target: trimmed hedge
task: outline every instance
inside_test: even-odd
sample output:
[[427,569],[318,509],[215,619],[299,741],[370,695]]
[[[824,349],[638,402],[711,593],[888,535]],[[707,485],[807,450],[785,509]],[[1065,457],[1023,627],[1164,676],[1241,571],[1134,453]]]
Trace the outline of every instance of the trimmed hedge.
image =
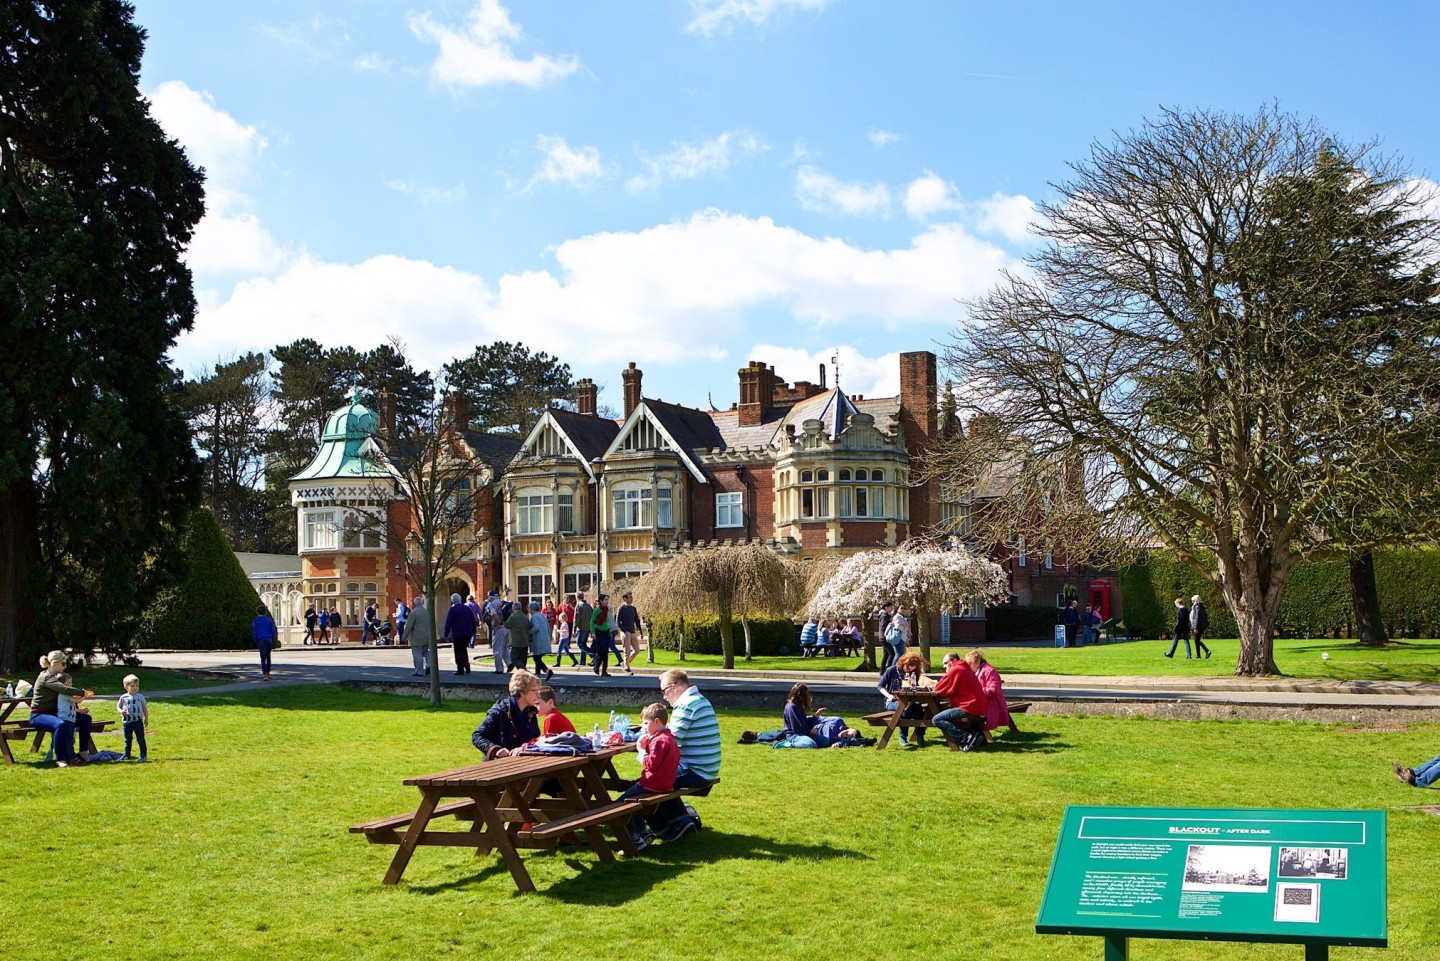
[[991,641],[1029,640],[1052,637],[1054,626],[1060,622],[1062,610],[1053,606],[1043,605],[1002,605],[986,608],[986,638]]
[[190,514],[180,544],[184,574],[179,583],[162,591],[140,618],[135,639],[135,647],[187,650],[232,650],[252,647],[251,626],[260,600],[226,540],[213,514],[207,508],[198,508]]
[[[798,654],[799,627],[790,618],[749,618],[753,656],[775,656],[784,653],[792,655]],[[687,653],[719,655],[723,653],[718,618],[701,616],[688,617],[683,618],[684,648]],[[653,617],[646,619],[650,642],[657,650],[678,651],[681,637],[681,618]],[[744,657],[744,636],[740,618],[733,620],[733,632],[736,657]]]
[[[1173,597],[1200,594],[1209,609],[1210,636],[1237,636],[1238,627],[1218,588],[1200,579],[1169,551],[1153,551],[1147,562],[1128,567],[1120,572],[1120,590],[1124,607],[1124,621],[1137,637],[1168,637],[1173,626]],[[1429,548],[1375,552],[1376,577],[1383,622],[1390,637],[1440,637],[1440,550]],[[1289,576],[1277,623],[1277,636],[1349,638],[1354,636],[1354,618],[1350,592],[1349,565],[1342,559],[1297,564]]]

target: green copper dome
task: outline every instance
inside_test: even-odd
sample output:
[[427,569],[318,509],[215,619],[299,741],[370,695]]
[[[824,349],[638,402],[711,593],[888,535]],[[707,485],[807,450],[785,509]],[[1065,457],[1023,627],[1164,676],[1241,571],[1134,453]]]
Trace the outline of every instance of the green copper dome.
[[333,412],[326,421],[319,448],[311,462],[289,480],[295,481],[386,476],[392,473],[373,437],[380,421],[378,414],[361,403],[359,387],[351,389],[349,404]]

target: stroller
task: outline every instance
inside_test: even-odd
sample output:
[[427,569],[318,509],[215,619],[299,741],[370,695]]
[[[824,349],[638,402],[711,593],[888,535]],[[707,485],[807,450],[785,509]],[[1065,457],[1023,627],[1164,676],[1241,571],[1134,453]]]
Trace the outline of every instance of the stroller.
[[364,637],[374,637],[374,646],[388,646],[394,644],[392,636],[393,629],[389,620],[381,621],[377,618],[372,618],[365,621]]

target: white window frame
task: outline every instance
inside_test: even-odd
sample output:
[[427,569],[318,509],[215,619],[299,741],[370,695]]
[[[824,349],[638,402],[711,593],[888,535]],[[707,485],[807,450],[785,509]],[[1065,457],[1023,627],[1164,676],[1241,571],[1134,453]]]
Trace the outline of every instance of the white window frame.
[[674,529],[674,497],[673,488],[667,487],[659,487],[655,492],[655,506],[656,528]]
[[543,534],[554,533],[554,496],[552,492],[541,488],[528,488],[517,491],[515,497],[515,531],[517,535]]
[[651,489],[648,485],[634,482],[628,482],[611,488],[612,507],[610,521],[612,530],[633,530],[649,528],[652,505]]
[[564,534],[576,534],[575,516],[575,495],[571,493],[559,493],[556,499],[556,507],[555,520],[557,532]]
[[1028,562],[1026,552],[1026,540],[1024,535],[1019,535],[1016,542],[1017,558],[1017,566],[1021,568],[1028,568]]
[[335,522],[336,508],[331,508],[306,510],[302,512],[301,539],[302,551],[312,551],[337,550],[339,542],[339,533]]
[[744,526],[743,497],[743,492],[721,492],[716,494],[716,516],[715,527],[720,528],[735,528]]

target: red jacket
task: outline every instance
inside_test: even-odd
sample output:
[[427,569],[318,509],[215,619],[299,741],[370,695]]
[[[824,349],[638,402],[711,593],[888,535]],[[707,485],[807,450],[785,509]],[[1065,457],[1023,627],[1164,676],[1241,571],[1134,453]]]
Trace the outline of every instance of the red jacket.
[[945,675],[938,680],[934,688],[937,694],[949,697],[951,707],[960,709],[983,718],[988,714],[988,699],[978,678],[967,662],[961,659],[951,663]]
[[564,732],[577,733],[573,724],[558,708],[540,717],[542,735],[547,736]]
[[639,785],[647,791],[654,793],[666,793],[674,790],[676,776],[680,759],[680,754],[675,738],[668,728],[662,728],[658,733],[649,739],[642,763],[642,773],[639,779]]

